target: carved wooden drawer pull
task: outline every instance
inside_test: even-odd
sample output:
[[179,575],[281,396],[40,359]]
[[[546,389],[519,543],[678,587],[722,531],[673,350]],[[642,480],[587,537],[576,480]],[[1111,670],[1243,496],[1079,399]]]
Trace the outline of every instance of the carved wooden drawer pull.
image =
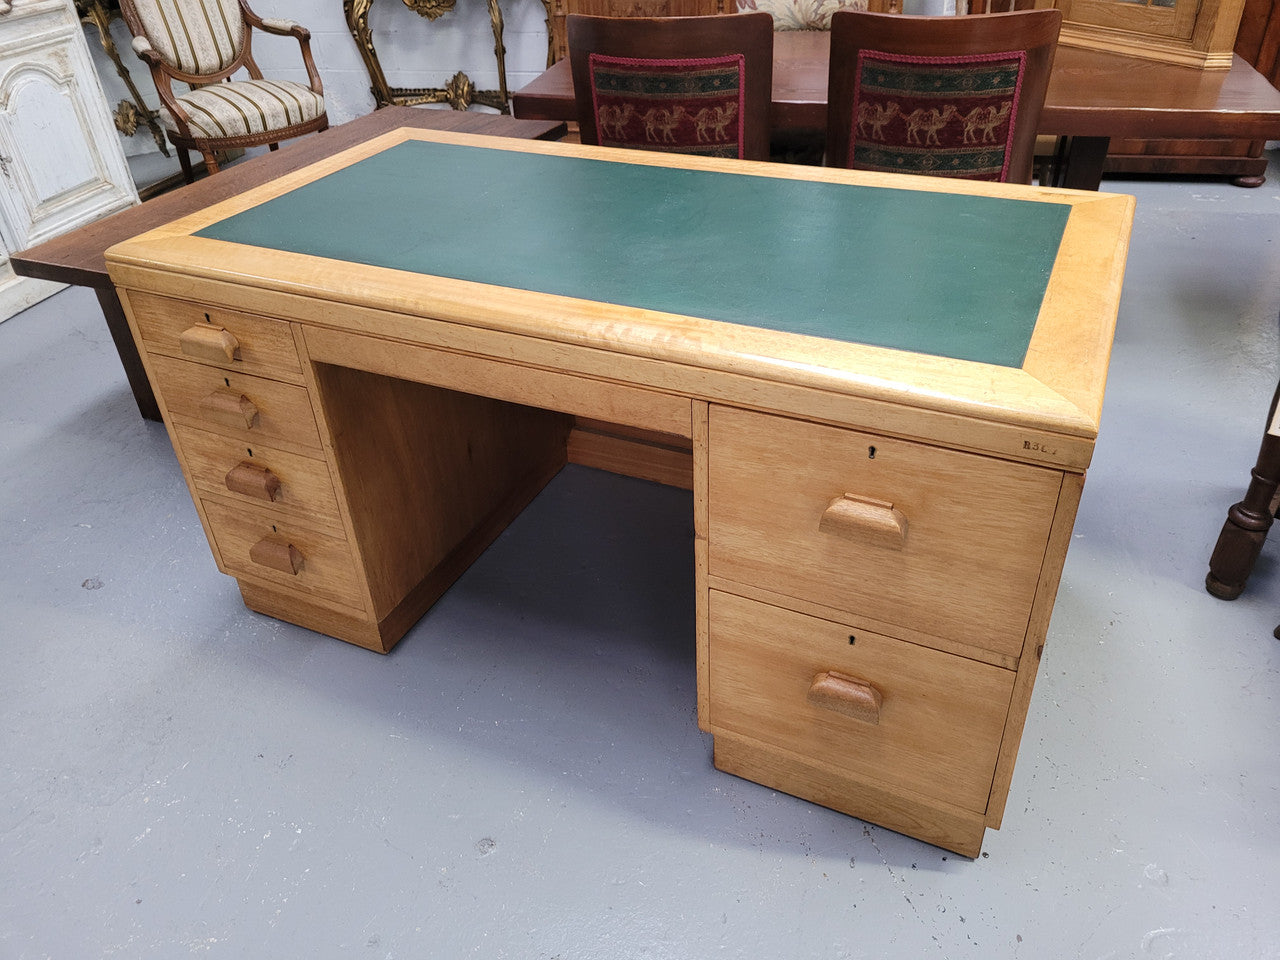
[[258,564],[295,576],[300,573],[304,565],[304,556],[293,544],[265,538],[252,545],[249,552],[251,560]]
[[821,516],[819,530],[824,533],[855,541],[901,550],[907,541],[908,518],[890,502],[847,493],[832,500]]
[[878,724],[882,698],[880,693],[868,683],[834,672],[821,672],[814,677],[807,698],[810,703],[870,724]]
[[281,481],[270,469],[247,461],[242,461],[225,474],[225,485],[230,491],[265,501],[273,502],[280,499]]
[[246,429],[252,429],[257,423],[259,411],[255,404],[243,394],[229,390],[217,390],[205,397],[202,403],[203,412],[210,419],[228,426]]
[[183,354],[192,358],[214,362],[224,362],[239,359],[239,342],[233,334],[222,327],[209,324],[196,324],[184,331],[179,337],[180,349]]

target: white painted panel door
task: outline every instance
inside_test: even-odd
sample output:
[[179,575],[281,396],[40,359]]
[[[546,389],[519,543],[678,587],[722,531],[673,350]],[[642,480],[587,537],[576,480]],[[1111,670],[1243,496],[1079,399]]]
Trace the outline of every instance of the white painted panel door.
[[[137,194],[90,55],[82,26],[69,0],[0,0],[0,232],[3,236],[6,269],[0,270],[0,319],[31,303],[30,294],[14,292],[25,284],[8,269],[8,252],[31,246],[137,202]],[[47,294],[52,288],[42,285],[34,288]]]

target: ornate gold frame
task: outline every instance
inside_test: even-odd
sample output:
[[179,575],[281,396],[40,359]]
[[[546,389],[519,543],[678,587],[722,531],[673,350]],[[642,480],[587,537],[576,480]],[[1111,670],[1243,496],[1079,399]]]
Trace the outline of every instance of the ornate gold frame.
[[129,91],[132,101],[120,100],[113,115],[116,128],[126,136],[133,136],[140,120],[147,126],[161,153],[166,157],[170,156],[165,136],[159,125],[156,112],[147,108],[142,95],[122,61],[110,31],[111,20],[121,18],[118,6],[108,0],[75,0],[76,13],[82,22],[97,29],[101,46],[113,64],[118,75]]
[[[392,87],[387,81],[375,48],[369,24],[369,12],[375,0],[343,0],[344,16],[369,74],[376,106],[448,103],[454,110],[465,110],[473,103],[489,106],[506,114],[510,114],[510,99],[506,80],[503,18],[498,0],[486,0],[494,38],[494,50],[498,73],[498,90],[479,90],[464,72],[458,71],[444,87],[426,88]],[[454,8],[457,0],[402,0],[406,7],[432,22]],[[548,11],[548,21],[550,0],[542,0]]]

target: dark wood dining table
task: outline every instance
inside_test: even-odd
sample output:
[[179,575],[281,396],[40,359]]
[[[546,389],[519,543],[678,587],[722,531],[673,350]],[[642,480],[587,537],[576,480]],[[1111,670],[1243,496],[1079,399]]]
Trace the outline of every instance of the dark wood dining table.
[[222,199],[229,198],[308,164],[401,127],[417,127],[528,139],[561,139],[567,128],[559,121],[519,121],[503,115],[390,106],[319,133],[288,142],[278,150],[251,157],[216,174],[81,227],[10,256],[14,271],[19,275],[92,288],[96,294],[140,411],[145,419],[161,420],[160,412],[119,299],[107,271],[104,253],[110,246]]
[[[1054,177],[1054,185],[1096,190],[1099,186],[1110,139],[1143,138],[1280,140],[1280,93],[1267,79],[1237,55],[1228,69],[1203,70],[1060,44],[1039,125],[1039,134],[1064,138]],[[774,66],[771,123],[776,131],[817,131],[825,128],[830,34],[822,31],[780,31],[774,34]],[[513,96],[513,113],[520,118],[571,121],[577,119],[568,59],[559,61]]]

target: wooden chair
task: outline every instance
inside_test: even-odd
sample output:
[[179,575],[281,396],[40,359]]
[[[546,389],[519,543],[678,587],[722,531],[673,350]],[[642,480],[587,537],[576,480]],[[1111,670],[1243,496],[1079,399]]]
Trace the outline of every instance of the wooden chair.
[[[1280,488],[1280,426],[1275,415],[1280,402],[1280,384],[1273,395],[1257,457],[1243,499],[1230,507],[1210,558],[1205,584],[1209,593],[1221,599],[1234,600],[1242,593],[1257,561],[1276,517]],[[1275,636],[1280,640],[1280,625],[1275,629]]]
[[568,44],[582,143],[759,160],[769,158],[769,109],[771,104],[773,21],[767,13],[661,18],[616,18],[570,15],[567,19]]
[[548,66],[568,56],[566,17],[572,14],[615,17],[644,18],[684,16],[708,16],[736,12],[736,0],[555,0],[550,22]]
[[[292,21],[259,18],[243,0],[121,0],[121,14],[134,38],[133,49],[148,66],[161,102],[159,118],[178,154],[187,182],[195,180],[188,151],[198,150],[211,174],[219,170],[215,152],[266,144],[274,151],[280,141],[329,127],[321,81],[310,52],[310,32]],[[298,39],[310,86],[290,81],[264,79],[252,55],[251,42],[254,29]],[[189,92],[175,93],[174,80],[191,85]],[[243,69],[250,79],[232,80],[232,76]]]
[[833,14],[828,96],[827,165],[861,169],[1031,183],[1037,128],[1057,44],[1062,13],[1045,9],[1007,13],[930,17],[839,11]]

